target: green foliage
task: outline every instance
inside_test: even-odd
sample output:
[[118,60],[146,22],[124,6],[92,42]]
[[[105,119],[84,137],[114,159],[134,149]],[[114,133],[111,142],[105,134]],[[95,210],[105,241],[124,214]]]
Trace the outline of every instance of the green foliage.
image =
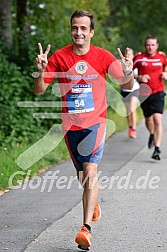
[[[42,134],[46,133],[46,129],[50,130],[49,129],[53,124],[53,119],[49,122],[43,122],[41,118],[37,120],[33,118],[33,113],[41,111],[37,108],[22,108],[18,107],[18,102],[23,101],[37,101],[41,99],[33,94],[33,80],[29,72],[27,75],[26,71],[22,71],[15,63],[9,63],[4,54],[0,51],[0,59],[2,64],[0,66],[0,76],[4,76],[1,81],[0,98],[0,115],[1,113],[0,127],[1,131],[0,144],[2,146],[10,145],[12,147],[21,143],[26,142],[33,142],[43,135]],[[50,99],[48,100],[54,100],[57,98],[53,95],[49,94],[50,88],[47,93],[43,98],[44,99],[49,95]],[[46,109],[43,111],[41,112],[46,112]]]
[[153,1],[151,0],[131,1],[127,0],[122,3],[122,0],[111,0],[111,14],[109,20],[113,27],[119,27],[120,31],[120,35],[119,46],[124,49],[128,46],[132,48],[136,51],[143,50],[144,46],[144,41],[145,37],[151,34],[158,37],[160,44],[160,50],[165,50],[167,47],[167,39],[166,41],[167,33],[166,24],[165,20],[166,20],[167,7],[166,0],[160,0],[162,1],[156,0]]

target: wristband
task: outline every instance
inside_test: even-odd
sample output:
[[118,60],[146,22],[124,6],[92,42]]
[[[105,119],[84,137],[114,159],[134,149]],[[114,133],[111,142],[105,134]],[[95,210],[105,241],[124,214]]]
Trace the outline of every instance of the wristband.
[[130,72],[124,72],[125,75],[128,76],[132,74],[133,73],[132,69]]

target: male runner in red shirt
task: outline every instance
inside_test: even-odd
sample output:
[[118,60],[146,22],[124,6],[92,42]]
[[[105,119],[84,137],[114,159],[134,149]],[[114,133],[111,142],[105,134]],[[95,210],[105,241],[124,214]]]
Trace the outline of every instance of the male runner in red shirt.
[[38,44],[40,53],[36,59],[37,69],[40,76],[34,80],[34,92],[38,95],[44,93],[50,83],[56,78],[58,79],[62,101],[62,126],[67,146],[81,183],[84,182],[83,187],[83,225],[75,240],[79,248],[87,250],[90,246],[92,237],[91,230],[91,222],[96,221],[100,219],[101,211],[98,202],[98,192],[97,169],[103,152],[105,135],[106,121],[106,111],[107,107],[106,100],[106,73],[111,74],[114,78],[118,80],[120,84],[129,89],[133,88],[133,62],[127,58],[128,48],[125,50],[125,58],[118,48],[118,53],[121,59],[121,65],[111,53],[103,49],[90,44],[92,38],[94,34],[94,19],[91,13],[82,10],[80,11],[76,10],[71,17],[71,38],[74,43],[58,50],[47,60],[47,56],[51,47],[49,44],[44,54],[41,44]]
[[[150,36],[146,37],[145,42],[145,51],[137,53],[134,58],[134,64],[133,69],[138,68],[138,80],[140,84],[148,84],[151,93],[145,101],[141,103],[141,107],[145,118],[145,123],[148,130],[150,134],[148,144],[149,149],[154,145],[156,146],[152,155],[152,158],[156,160],[160,160],[160,146],[162,138],[163,131],[162,122],[162,116],[164,108],[165,87],[164,83],[164,79],[167,79],[167,60],[166,56],[164,52],[158,51],[159,44],[156,37],[150,35]],[[143,96],[148,94],[141,93],[142,97]]]

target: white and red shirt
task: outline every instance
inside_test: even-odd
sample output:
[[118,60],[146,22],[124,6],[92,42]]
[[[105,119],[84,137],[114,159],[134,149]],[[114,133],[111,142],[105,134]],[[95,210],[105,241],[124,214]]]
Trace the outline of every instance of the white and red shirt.
[[151,88],[151,93],[153,94],[165,90],[164,80],[161,77],[164,67],[167,66],[167,59],[165,53],[160,51],[157,51],[154,56],[150,56],[146,53],[148,52],[140,52],[136,54],[133,60],[134,64],[133,68],[135,69],[136,67],[138,70],[138,75],[144,75],[146,74],[150,76],[150,78],[146,84]]
[[[62,110],[63,128],[67,130],[76,130],[89,127],[95,124],[105,122],[106,118],[106,112],[107,108],[106,99],[106,74],[108,70],[111,63],[116,61],[116,58],[108,51],[93,45],[90,46],[90,50],[84,55],[76,55],[73,51],[73,46],[72,44],[65,47],[54,52],[48,60],[48,64],[45,72],[45,76],[44,81],[49,84],[49,83],[53,82],[54,78],[58,79],[62,101]],[[116,76],[120,77],[120,72],[122,73],[121,65],[119,70],[118,68],[118,73],[115,73]]]

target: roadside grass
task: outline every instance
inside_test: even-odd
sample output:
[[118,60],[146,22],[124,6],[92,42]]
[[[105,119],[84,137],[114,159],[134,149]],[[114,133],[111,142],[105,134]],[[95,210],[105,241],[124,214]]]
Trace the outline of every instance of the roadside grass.
[[[16,162],[17,158],[23,154],[28,148],[31,152],[31,145],[21,145],[14,148],[9,149],[6,147],[1,151],[0,156],[1,163],[0,164],[0,191],[9,190],[9,181],[12,177],[12,184],[13,186],[17,185],[19,181],[26,179],[27,171],[31,171],[29,176],[30,178],[42,172],[52,166],[68,159],[69,158],[69,154],[63,139],[58,146],[47,154],[42,158],[29,167],[25,167],[21,168]],[[119,132],[127,128],[127,121],[126,117],[123,117],[114,111],[110,107],[108,110],[108,119],[110,119],[107,129],[107,133],[108,137],[111,137],[113,133]],[[45,149],[50,147],[53,143],[55,141],[55,137],[51,136],[51,140],[47,140],[45,143],[41,143],[41,147],[37,146],[42,150],[42,146],[45,145]],[[24,163],[33,163],[33,160],[31,160],[31,156],[35,156],[38,160],[38,152],[40,156],[42,154],[35,150],[36,154],[34,155],[34,150],[33,150],[33,155],[29,155],[27,161],[25,156],[23,156]],[[139,122],[142,118],[142,113],[139,107],[137,110],[138,118]],[[112,120],[116,126],[113,130]]]
[[27,169],[22,169],[17,165],[16,161],[19,155],[23,153],[25,153],[23,152],[32,146],[28,145],[23,145],[10,149],[4,148],[0,154],[0,158],[1,162],[0,167],[0,190],[9,189],[9,179],[13,176],[12,180],[12,184],[13,186],[17,184],[19,180],[23,180],[26,178],[27,170],[31,170],[30,177],[29,175],[30,178],[43,171],[51,166],[55,164],[57,164],[66,160],[70,157],[63,141],[59,144],[58,148],[55,149],[49,153],[43,158]]

